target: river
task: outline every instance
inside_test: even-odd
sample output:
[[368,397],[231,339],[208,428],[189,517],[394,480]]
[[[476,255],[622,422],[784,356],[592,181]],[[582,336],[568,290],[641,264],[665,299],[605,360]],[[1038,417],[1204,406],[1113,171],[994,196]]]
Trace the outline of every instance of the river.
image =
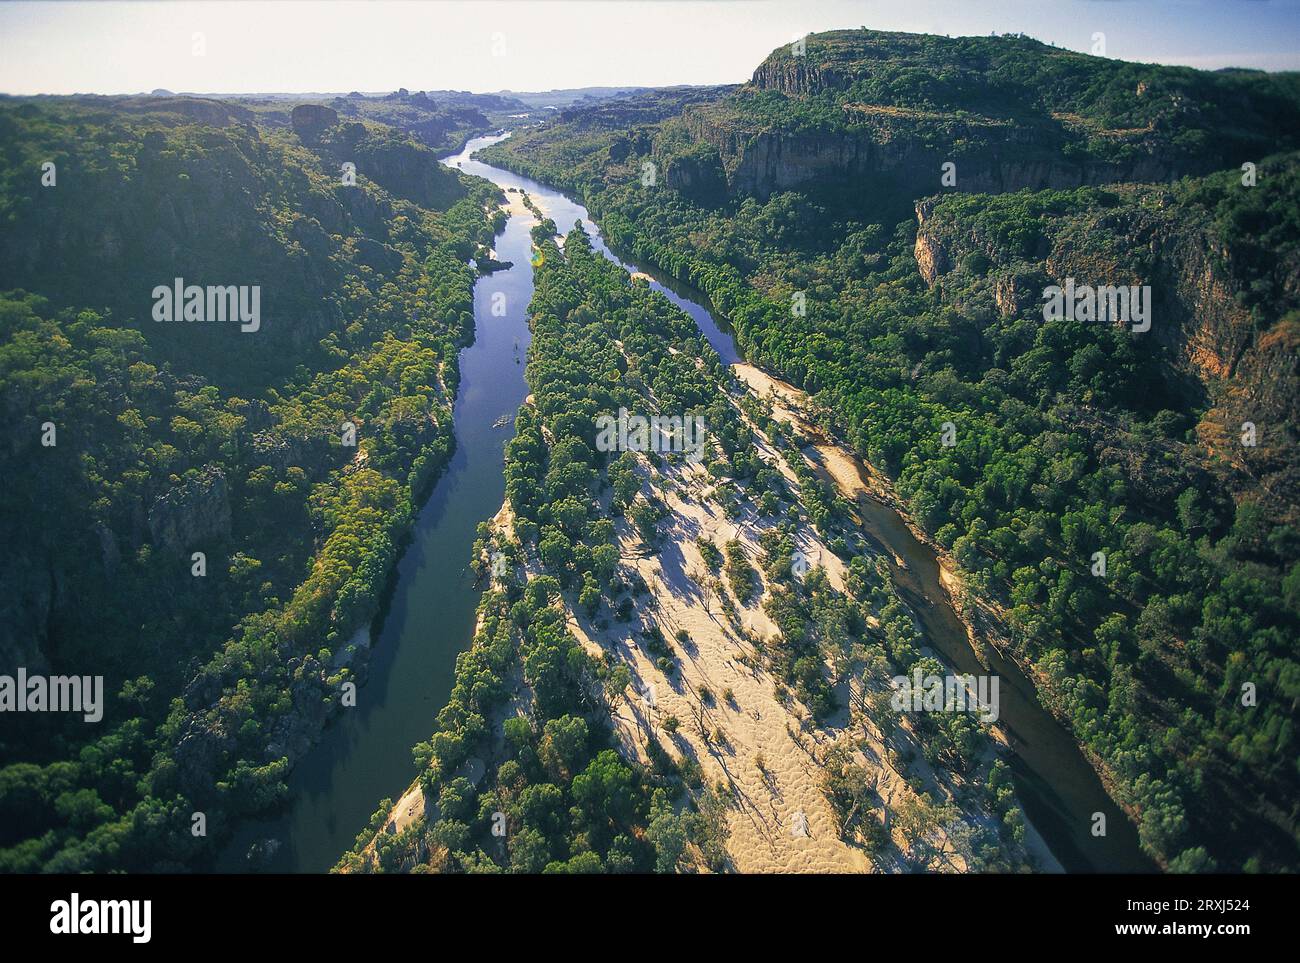
[[[357,707],[344,712],[291,774],[289,804],[275,817],[243,824],[217,866],[229,872],[248,869],[244,856],[254,841],[271,838],[280,844],[264,869],[282,872],[323,872],[352,844],[383,796],[398,798],[417,774],[409,750],[432,734],[435,715],[449,698],[456,655],[470,645],[479,592],[467,567],[477,524],[494,516],[504,498],[503,450],[514,426],[495,427],[514,414],[527,395],[521,359],[529,341],[526,312],[532,289],[530,219],[512,217],[497,241],[497,256],[514,267],[482,277],[474,288],[475,340],[460,355],[461,381],[455,406],[456,451],[418,516],[409,545],[400,562],[391,601],[375,636],[367,683],[359,690]],[[1138,848],[1136,829],[1106,794],[1069,734],[1037,703],[1032,686],[1016,668],[992,653],[991,669],[1002,678],[1000,716],[1015,753],[1011,761],[1018,795],[1029,819],[1067,870],[1130,872],[1152,868]],[[862,498],[859,507],[867,534],[907,564],[894,570],[902,593],[914,608],[931,645],[961,672],[985,672],[939,582],[937,559],[890,507]],[[505,135],[472,138],[461,152],[442,161],[446,165],[528,193],[564,235],[581,219],[596,250],[627,270],[651,276],[650,285],[691,316],[726,364],[742,361],[731,337],[702,304],[704,297],[610,251],[583,205],[536,181],[474,160],[472,154]],[[1107,836],[1091,836],[1093,812],[1106,813]],[[495,294],[505,294],[505,316],[493,316],[492,307]]]
[[[288,805],[272,818],[243,823],[217,863],[219,871],[247,871],[246,853],[256,840],[274,840],[279,846],[262,869],[273,872],[325,872],[351,847],[384,796],[399,797],[416,775],[410,749],[433,734],[435,716],[450,697],[456,655],[471,643],[480,592],[468,567],[477,525],[495,515],[504,499],[503,450],[514,431],[513,418],[527,394],[522,363],[530,340],[526,311],[532,292],[529,224],[512,217],[496,241],[497,258],[515,266],[479,278],[474,291],[475,340],[459,354],[460,381],[454,407],[455,453],[419,512],[398,567],[391,596],[374,632],[367,682],[359,688],[356,707],[344,710],[290,774]],[[504,294],[504,315],[493,316],[496,294]],[[452,166],[466,155],[445,159]],[[483,145],[473,141],[467,151]]]

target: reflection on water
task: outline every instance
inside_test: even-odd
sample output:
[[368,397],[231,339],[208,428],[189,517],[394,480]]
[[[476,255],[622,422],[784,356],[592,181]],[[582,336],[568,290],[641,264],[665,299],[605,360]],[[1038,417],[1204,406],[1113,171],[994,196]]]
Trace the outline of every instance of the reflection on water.
[[[223,871],[245,871],[250,867],[245,857],[251,844],[268,838],[279,844],[264,869],[283,872],[328,871],[366,825],[381,798],[399,796],[416,775],[410,747],[432,735],[435,716],[449,698],[456,655],[471,642],[479,591],[468,568],[477,524],[495,515],[504,499],[503,459],[505,442],[514,434],[513,417],[527,393],[520,359],[531,341],[525,314],[532,289],[527,222],[513,217],[495,244],[499,258],[515,267],[480,278],[474,291],[475,342],[460,353],[460,382],[454,410],[455,452],[415,522],[411,541],[399,563],[390,602],[375,639],[366,683],[359,688],[357,707],[344,710],[290,775],[288,809],[276,818],[243,824],[217,865]],[[505,294],[505,316],[492,315],[492,297]]]

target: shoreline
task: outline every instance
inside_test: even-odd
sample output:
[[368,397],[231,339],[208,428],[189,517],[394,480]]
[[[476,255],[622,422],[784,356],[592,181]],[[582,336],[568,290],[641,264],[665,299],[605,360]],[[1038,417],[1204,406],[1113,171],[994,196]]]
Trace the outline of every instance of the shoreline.
[[[985,662],[975,627],[960,600],[960,593],[964,586],[950,558],[918,530],[883,475],[850,449],[833,439],[808,415],[806,393],[749,362],[741,361],[729,366],[754,397],[773,396],[777,401],[772,417],[780,419],[781,413],[801,431],[815,439],[812,444],[841,496],[855,503],[859,495],[876,500],[893,509],[919,542],[934,551],[940,574],[940,585],[952,610],[966,630],[969,643],[978,660]],[[1063,873],[1065,869],[1048,846],[1044,837],[1025,813],[1026,847],[1042,866],[1042,872]],[[996,724],[993,731],[999,744],[1010,749],[1010,743],[1004,725]]]
[[[617,518],[620,568],[641,576],[650,592],[640,605],[643,625],[654,625],[674,649],[678,670],[664,681],[635,624],[588,619],[566,597],[564,605],[569,629],[592,656],[614,655],[631,668],[635,689],[613,703],[610,722],[625,757],[648,766],[647,738],[653,733],[679,763],[694,759],[702,768],[706,784],[725,782],[735,802],[729,809],[731,867],[740,872],[896,872],[914,869],[901,860],[899,840],[874,859],[859,844],[843,841],[822,783],[827,755],[838,746],[872,774],[887,834],[898,810],[916,795],[910,780],[952,801],[927,763],[918,757],[901,771],[892,764],[896,750],[853,711],[862,694],[850,681],[840,683],[841,705],[831,718],[818,723],[762,665],[754,640],[781,636],[761,605],[768,592],[735,607],[737,619],[729,625],[701,587],[707,567],[694,542],[702,534],[720,548],[730,539],[740,539],[750,557],[759,554],[758,533],[773,526],[725,519],[709,496],[711,478],[697,466],[676,466],[650,488],[672,508],[655,551],[646,553],[628,519]],[[379,833],[397,834],[430,815],[418,777],[389,809],[378,832],[361,852],[369,860]],[[810,524],[800,525],[799,549],[824,567],[833,586],[842,592],[847,568]],[[1038,872],[1063,871],[1040,834],[1026,818],[1023,850]],[[965,860],[940,829],[933,871],[968,872]],[[780,467],[787,482],[798,492],[798,480],[765,438],[758,450]],[[978,781],[999,752],[995,747],[962,782]],[[988,825],[991,814],[980,808],[958,810],[965,820]],[[510,531],[507,503],[492,520],[493,530]],[[989,733],[991,743],[1006,744],[997,731]],[[756,397],[756,390],[742,378],[742,386]],[[511,702],[504,714],[519,711]]]

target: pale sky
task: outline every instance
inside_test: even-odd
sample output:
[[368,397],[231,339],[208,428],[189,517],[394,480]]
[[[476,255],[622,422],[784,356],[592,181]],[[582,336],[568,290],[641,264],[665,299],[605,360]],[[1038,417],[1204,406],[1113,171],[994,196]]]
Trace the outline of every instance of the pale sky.
[[[1300,0],[797,0],[566,0],[468,2],[276,0],[272,2],[20,2],[0,3],[0,93],[130,93],[160,89],[210,93],[387,91],[395,89],[532,90],[587,86],[731,83],[746,80],[766,53],[808,31],[853,27],[960,35],[1021,32],[1068,49],[1089,51],[1094,33],[1105,33],[1108,57],[1215,68],[1232,65],[1273,69],[1300,69]],[[202,34],[205,53],[195,55],[195,34]]]

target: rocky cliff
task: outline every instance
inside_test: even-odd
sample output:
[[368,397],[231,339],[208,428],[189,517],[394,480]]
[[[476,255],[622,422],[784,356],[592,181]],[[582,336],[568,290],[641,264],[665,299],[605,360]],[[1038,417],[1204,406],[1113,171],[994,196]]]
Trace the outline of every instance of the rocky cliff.
[[782,56],[774,53],[755,69],[751,82],[755,88],[777,91],[790,96],[801,97],[818,94],[825,90],[839,90],[848,86],[848,75],[843,71],[829,64],[813,60],[803,56]]
[[[1300,406],[1300,311],[1300,245],[1278,249],[1268,277],[1273,290],[1263,306],[1252,306],[1248,251],[1226,241],[1203,207],[1162,188],[1128,188],[1092,204],[1043,218],[1041,234],[1027,250],[1009,251],[1004,241],[989,230],[983,201],[936,197],[917,202],[915,256],[918,270],[929,285],[941,285],[951,272],[986,273],[999,312],[1041,320],[1045,287],[1072,278],[1080,285],[1150,285],[1153,305],[1150,336],[1163,347],[1198,396],[1189,403],[1205,410],[1197,429],[1201,442],[1226,461],[1231,489],[1256,492],[1285,520],[1300,512],[1300,433],[1295,422]],[[1244,446],[1239,439],[1245,422],[1256,426],[1257,444]]]
[[949,38],[862,30],[810,35],[801,44],[778,47],[756,69],[750,83],[731,96],[685,109],[683,115],[694,137],[720,151],[732,193],[764,195],[808,185],[860,181],[867,192],[891,189],[922,197],[938,189],[941,164],[956,163],[956,187],[965,191],[1000,192],[1134,181],[1160,182],[1239,165],[1242,161],[1300,145],[1300,104],[1286,78],[1138,65],[1060,50],[1023,38]]
[[693,200],[706,204],[715,203],[727,195],[727,179],[718,151],[709,148],[701,149],[696,147],[683,152],[657,151],[652,155],[663,167],[664,184]]
[[231,509],[225,475],[219,467],[208,466],[191,475],[156,499],[148,515],[149,530],[154,543],[174,553],[184,554],[211,540],[229,537],[231,529]]
[[324,132],[338,124],[338,113],[333,109],[322,105],[308,104],[298,104],[291,110],[291,123],[294,130],[305,143],[315,143]]
[[945,163],[954,163],[955,187],[965,191],[998,193],[1022,190],[1059,189],[1130,181],[1163,182],[1212,169],[1204,162],[1160,155],[1153,147],[1136,144],[1123,160],[1074,160],[1062,149],[1067,140],[1062,131],[1044,127],[1019,127],[991,120],[925,117],[855,105],[844,110],[851,122],[809,131],[747,126],[726,112],[707,107],[687,110],[683,115],[693,136],[715,148],[722,157],[730,192],[765,197],[775,192],[831,184],[857,183],[865,190],[900,190],[916,197],[939,190]]

